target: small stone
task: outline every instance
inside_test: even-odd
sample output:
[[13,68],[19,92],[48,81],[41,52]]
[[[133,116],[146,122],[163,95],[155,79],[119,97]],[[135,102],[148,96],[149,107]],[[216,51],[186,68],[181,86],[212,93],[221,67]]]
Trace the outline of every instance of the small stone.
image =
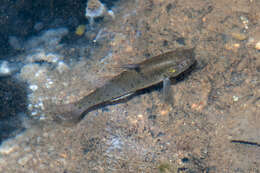
[[82,36],[84,34],[86,27],[85,25],[79,25],[76,29],[75,34],[79,36]]
[[239,48],[240,46],[240,44],[236,43],[232,45],[235,47],[233,48]]
[[242,33],[234,32],[230,34],[232,35],[231,36],[235,39],[242,41],[247,39],[247,35],[246,35]]
[[65,72],[65,71],[69,70],[69,68],[67,64],[62,61],[59,61],[57,67],[58,72],[61,73]]
[[237,50],[240,46],[240,44],[239,43],[236,43],[232,44],[226,44],[225,47],[227,50],[235,50],[233,51]]
[[0,76],[3,76],[8,75],[12,72],[11,71],[9,67],[9,63],[6,61],[0,61]]
[[233,96],[233,101],[236,102],[238,101],[239,97],[237,96]]
[[38,86],[33,84],[34,85],[30,85],[29,87],[32,91],[36,91],[38,88]]
[[259,50],[260,50],[260,41],[258,41],[255,46],[256,49]]
[[168,114],[170,112],[167,110],[162,110],[161,109],[160,114],[164,116]]
[[143,115],[142,114],[138,114],[137,118],[138,116],[138,119],[142,120],[140,119],[143,119]]
[[18,162],[20,165],[24,165],[30,160],[34,157],[33,156],[32,154],[27,154],[27,155],[19,159]]
[[240,19],[243,24],[245,29],[246,29],[250,28],[248,26],[249,21],[247,17],[243,16],[240,16]]
[[32,111],[31,114],[33,116],[35,116],[39,113],[36,111]]
[[106,11],[108,12],[108,16],[109,14],[114,20],[115,16],[114,12],[111,10]]
[[127,46],[126,48],[126,52],[132,52],[133,50],[132,46]]

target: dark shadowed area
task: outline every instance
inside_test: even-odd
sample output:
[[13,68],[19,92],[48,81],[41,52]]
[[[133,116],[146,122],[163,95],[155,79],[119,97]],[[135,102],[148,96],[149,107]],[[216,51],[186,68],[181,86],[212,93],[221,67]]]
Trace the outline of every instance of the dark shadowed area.
[[0,131],[0,144],[5,140],[11,137],[13,137],[24,130],[25,130],[25,127],[23,127],[22,120],[22,116],[26,116],[27,110],[27,97],[26,86],[24,83],[20,83],[18,82],[14,79],[7,77],[0,77]]

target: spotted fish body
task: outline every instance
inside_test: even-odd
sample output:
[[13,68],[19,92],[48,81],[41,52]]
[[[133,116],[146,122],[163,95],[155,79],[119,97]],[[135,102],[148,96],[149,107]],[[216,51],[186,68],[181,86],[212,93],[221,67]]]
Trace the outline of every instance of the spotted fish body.
[[110,101],[135,92],[142,89],[146,88],[159,83],[165,80],[166,82],[169,78],[178,76],[178,75],[186,70],[195,62],[194,55],[194,48],[191,49],[178,49],[174,51],[169,52],[150,58],[138,64],[132,65],[129,68],[113,78],[104,85],[83,98],[77,102],[68,104],[55,106],[55,110],[52,112],[55,120],[59,123],[66,125],[72,125],[78,123],[82,119],[89,109],[100,104]]

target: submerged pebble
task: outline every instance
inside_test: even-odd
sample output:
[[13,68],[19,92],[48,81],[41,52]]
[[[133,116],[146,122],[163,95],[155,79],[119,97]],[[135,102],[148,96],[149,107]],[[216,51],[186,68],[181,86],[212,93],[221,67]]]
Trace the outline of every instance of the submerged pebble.
[[86,25],[80,25],[76,28],[75,33],[76,35],[81,36],[84,34],[86,27]]
[[63,37],[69,33],[69,30],[66,28],[59,28],[55,29],[51,29],[47,30],[42,34],[39,36],[32,37],[31,39],[26,42],[25,47],[26,50],[39,50],[40,48],[53,50],[57,48],[58,47],[60,42]]
[[260,41],[258,41],[255,46],[256,49],[259,50],[260,50]]
[[36,85],[30,85],[29,87],[32,91],[36,91],[38,88],[38,86]]
[[242,41],[247,39],[247,35],[242,33],[237,32],[233,32],[232,34],[231,32],[231,36],[235,39]]
[[10,70],[9,65],[7,61],[1,61],[0,64],[0,76],[5,76],[10,74],[11,72],[11,68]]

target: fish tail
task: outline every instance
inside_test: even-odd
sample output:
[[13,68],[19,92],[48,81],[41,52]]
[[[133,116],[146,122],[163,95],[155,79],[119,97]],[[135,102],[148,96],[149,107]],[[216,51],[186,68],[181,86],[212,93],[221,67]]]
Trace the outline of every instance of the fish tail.
[[54,122],[55,122],[64,126],[73,126],[77,124],[81,120],[84,118],[84,110],[82,109],[80,109],[72,103],[68,104],[60,105],[56,105],[54,111],[52,113]]

